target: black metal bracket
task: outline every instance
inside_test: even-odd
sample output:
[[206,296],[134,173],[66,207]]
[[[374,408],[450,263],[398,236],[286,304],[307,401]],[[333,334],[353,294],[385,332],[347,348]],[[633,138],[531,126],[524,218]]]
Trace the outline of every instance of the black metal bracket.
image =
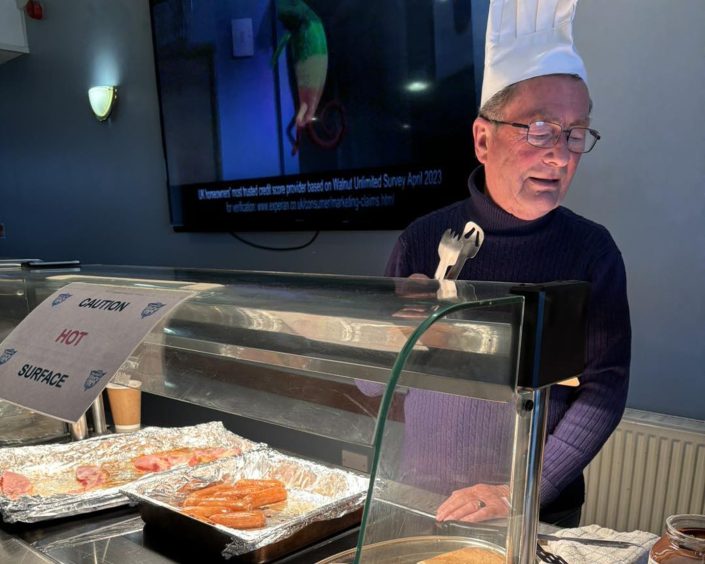
[[581,281],[562,281],[539,284],[521,284],[511,288],[510,292],[524,296],[525,302],[517,386],[536,389],[577,376],[583,371],[585,362],[587,312],[590,290],[590,283]]

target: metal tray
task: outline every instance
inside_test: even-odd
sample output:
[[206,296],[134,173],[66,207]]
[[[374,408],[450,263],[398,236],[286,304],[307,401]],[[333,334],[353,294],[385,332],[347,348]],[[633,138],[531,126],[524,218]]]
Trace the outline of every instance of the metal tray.
[[166,543],[170,546],[170,551],[199,558],[202,563],[225,556],[231,562],[242,564],[260,564],[274,561],[359,524],[362,516],[362,508],[355,510],[340,517],[311,523],[283,539],[234,557],[223,553],[224,549],[233,540],[230,534],[224,532],[208,524],[191,518],[176,511],[160,506],[144,503],[139,506],[140,515],[145,523],[143,531],[147,544]]
[[[123,492],[134,501],[140,502],[140,511],[146,524],[145,533],[168,533],[172,538],[187,539],[211,552],[220,551],[224,557],[238,556],[238,562],[265,562],[292,552],[354,525],[360,521],[360,509],[363,505],[369,482],[366,476],[292,456],[268,448],[245,454],[241,457],[221,460],[202,467],[172,472],[166,479],[156,476],[152,479],[123,488]],[[184,496],[179,489],[192,480],[211,482],[226,478],[236,481],[241,478],[276,478],[284,482],[289,494],[287,501],[267,509],[267,525],[261,529],[241,530],[210,524],[180,513],[180,505]]]

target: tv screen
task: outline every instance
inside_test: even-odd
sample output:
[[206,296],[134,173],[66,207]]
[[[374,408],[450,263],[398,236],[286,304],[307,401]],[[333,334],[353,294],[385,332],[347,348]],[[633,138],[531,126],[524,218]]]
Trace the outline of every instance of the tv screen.
[[352,229],[401,229],[416,217],[466,196],[466,178],[475,165],[471,126],[477,110],[471,0],[407,0],[400,2],[365,0],[151,0],[150,5],[172,225],[179,231],[222,231]]

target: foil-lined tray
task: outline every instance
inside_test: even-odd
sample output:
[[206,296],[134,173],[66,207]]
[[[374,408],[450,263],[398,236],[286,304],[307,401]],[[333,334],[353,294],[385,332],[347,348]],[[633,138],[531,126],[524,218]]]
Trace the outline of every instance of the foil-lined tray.
[[[179,464],[157,474],[140,472],[131,462],[135,457],[182,448],[214,448],[222,447],[243,453],[265,447],[264,443],[256,443],[226,430],[220,421],[191,426],[176,428],[148,427],[132,433],[106,435],[69,443],[0,449],[0,472],[9,471],[23,475],[32,482],[32,492],[13,499],[0,492],[0,512],[6,522],[35,522],[95,511],[130,503],[120,489],[127,484],[178,471]],[[107,472],[108,480],[96,489],[80,491],[81,484],[76,480],[76,469],[83,465],[96,465]]]
[[[206,466],[175,471],[167,477],[156,476],[147,481],[137,482],[121,489],[127,496],[147,507],[142,516],[147,525],[164,526],[167,522],[171,535],[188,534],[195,530],[207,534],[207,529],[218,530],[223,541],[221,554],[227,558],[254,553],[307,529],[307,544],[318,539],[311,537],[311,533],[325,535],[333,533],[327,523],[336,520],[343,526],[351,526],[359,517],[359,513],[351,523],[343,518],[355,512],[363,505],[369,483],[368,477],[349,471],[324,465],[284,454],[271,448],[246,453],[242,457],[219,460]],[[268,521],[265,527],[258,529],[240,530],[204,522],[179,512],[185,496],[180,490],[194,481],[205,484],[222,480],[236,481],[243,478],[253,479],[279,479],[285,484],[289,499],[264,510]],[[194,537],[205,536],[197,533]]]

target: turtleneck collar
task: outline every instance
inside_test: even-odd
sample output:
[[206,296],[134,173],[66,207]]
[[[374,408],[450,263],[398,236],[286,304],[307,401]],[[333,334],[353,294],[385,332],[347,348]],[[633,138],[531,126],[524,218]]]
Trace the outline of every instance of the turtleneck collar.
[[470,198],[467,202],[469,207],[468,214],[482,227],[485,232],[504,232],[508,231],[519,232],[528,232],[541,228],[551,220],[557,210],[553,210],[547,214],[535,220],[524,220],[516,217],[507,212],[496,204],[485,191],[485,175],[483,166],[479,166],[469,175],[468,186]]

